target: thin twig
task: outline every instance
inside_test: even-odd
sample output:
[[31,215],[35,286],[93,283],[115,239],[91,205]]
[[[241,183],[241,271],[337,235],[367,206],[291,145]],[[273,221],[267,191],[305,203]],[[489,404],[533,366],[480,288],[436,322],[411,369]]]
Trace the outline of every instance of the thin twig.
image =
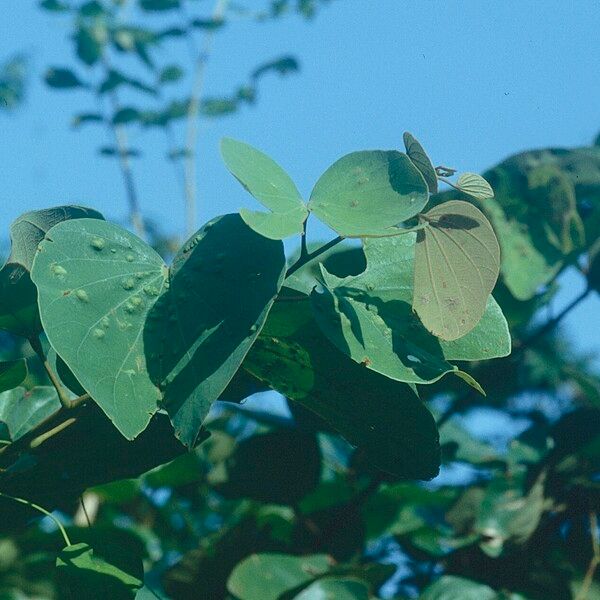
[[575,600],[587,600],[596,570],[600,564],[600,536],[598,528],[598,520],[597,513],[591,512],[589,516],[590,526],[590,533],[592,541],[592,557],[589,564],[580,589]]
[[296,263],[290,267],[286,273],[286,278],[293,274],[306,264],[341,242],[346,238],[339,236],[312,252],[306,254],[300,257]]
[[[186,225],[188,236],[196,232],[196,197],[197,193],[196,152],[198,137],[198,120],[205,75],[205,69],[213,44],[215,31],[211,28],[205,33],[204,42],[196,60],[193,82],[187,115],[185,153],[184,160],[186,207]],[[215,21],[222,20],[230,0],[217,0],[211,17]]]
[[40,446],[46,441],[64,430],[73,424],[77,421],[76,417],[71,417],[48,431],[36,437],[31,441],[29,445],[32,450]]

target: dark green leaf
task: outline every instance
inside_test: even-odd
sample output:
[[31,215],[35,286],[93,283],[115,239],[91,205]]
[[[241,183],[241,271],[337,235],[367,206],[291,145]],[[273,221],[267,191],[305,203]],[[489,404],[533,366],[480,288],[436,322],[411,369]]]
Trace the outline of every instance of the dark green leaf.
[[80,60],[89,66],[95,65],[99,60],[102,54],[102,49],[106,39],[106,31],[101,25],[95,25],[91,27],[81,26],[74,35],[74,39],[76,46],[76,53]]
[[53,12],[64,12],[69,10],[70,6],[66,3],[62,2],[58,0],[42,0],[40,3],[40,7],[46,10]]
[[211,117],[216,117],[232,113],[237,110],[237,100],[228,98],[208,98],[201,101],[200,111],[204,116]]
[[221,154],[228,169],[249,193],[272,212],[268,213],[240,209],[240,214],[248,226],[262,235],[271,239],[283,239],[292,235],[302,234],[304,222],[308,215],[306,207],[294,183],[285,171],[265,154],[247,144],[226,137],[221,143]]
[[427,329],[436,336],[448,341],[456,340],[471,331],[482,318],[498,276],[500,267],[500,249],[493,229],[481,211],[468,202],[451,201],[437,206],[421,217],[427,224],[426,228],[418,232],[415,255],[413,307]]
[[417,214],[427,203],[429,195],[427,185],[421,174],[405,154],[394,151],[363,151],[346,155],[331,166],[320,178],[313,189],[308,207],[316,216],[344,237],[359,237],[389,235],[397,231],[395,226]]
[[111,157],[115,156],[122,155],[132,158],[136,158],[141,156],[141,152],[136,149],[131,149],[122,150],[116,147],[110,146],[105,146],[99,149],[99,153],[104,156]]
[[20,385],[24,381],[27,376],[27,364],[25,359],[17,359],[19,360],[4,361],[0,361],[0,393],[14,388]]
[[77,76],[74,72],[69,69],[61,68],[51,68],[46,72],[45,79],[46,83],[51,87],[61,89],[67,89],[81,87],[87,87]]
[[215,30],[221,28],[225,23],[224,19],[194,19],[191,21],[191,25],[196,28],[207,30]]
[[102,94],[110,92],[122,85],[127,85],[138,90],[153,95],[157,92],[151,87],[135,79],[126,76],[117,70],[111,69],[103,82],[98,89],[98,93]]
[[432,415],[407,386],[389,379],[359,365],[343,355],[320,333],[307,302],[276,302],[265,329],[244,361],[244,368],[256,377],[289,398],[301,404],[318,415],[351,443],[359,447],[371,464],[398,477],[427,479],[436,476],[440,461],[437,430]]
[[57,558],[56,565],[58,575],[66,587],[70,595],[76,596],[84,592],[86,598],[97,600],[122,600],[133,599],[143,584],[143,569],[141,557],[129,555],[127,563],[119,565],[113,564],[97,554],[87,543],[79,543],[63,549]]
[[180,8],[181,3],[180,0],[139,0],[140,5],[142,9],[150,12],[154,12],[171,10]]
[[431,194],[437,193],[438,189],[438,181],[435,169],[424,149],[412,134],[405,132],[403,136],[404,145],[408,156],[423,176],[427,184]]
[[15,441],[27,433],[49,416],[58,410],[61,406],[54,387],[36,387],[29,391],[22,387],[13,389],[0,393],[0,422],[6,426],[9,441]]
[[329,558],[325,555],[319,555],[299,557],[289,555],[272,553],[274,554],[255,554],[240,562],[233,571],[227,583],[227,587],[230,593],[240,600],[279,600],[282,594],[307,584],[329,570],[330,566]]
[[97,17],[103,15],[105,12],[104,8],[101,3],[97,0],[89,0],[79,7],[79,15],[86,17]]
[[589,257],[589,264],[587,274],[588,285],[597,292],[600,293],[600,242],[597,242],[594,247],[590,250]]
[[114,115],[111,121],[115,124],[124,124],[140,120],[141,114],[139,110],[135,108],[131,107],[126,107],[117,111]]

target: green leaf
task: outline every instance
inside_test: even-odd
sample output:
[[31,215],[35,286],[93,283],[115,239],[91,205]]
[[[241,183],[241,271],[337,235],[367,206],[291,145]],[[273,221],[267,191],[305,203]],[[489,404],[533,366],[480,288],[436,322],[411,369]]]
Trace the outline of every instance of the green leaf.
[[237,109],[238,103],[236,98],[207,98],[202,101],[200,107],[200,113],[207,117],[216,117],[234,113]]
[[341,354],[321,333],[306,302],[276,302],[263,332],[248,355],[243,365],[248,372],[292,400],[301,404],[322,418],[337,432],[362,451],[371,464],[398,477],[427,479],[437,475],[440,460],[437,429],[432,415],[408,387],[363,367]]
[[76,45],[76,52],[79,59],[88,66],[93,66],[99,61],[102,55],[103,46],[106,41],[106,29],[102,26],[96,25],[91,27],[84,26],[80,26],[73,37]]
[[207,30],[215,30],[220,28],[224,26],[225,22],[223,19],[198,19],[200,18],[191,20],[191,26],[195,28]]
[[169,412],[177,437],[190,446],[194,445],[202,422],[211,404],[227,386],[261,328],[282,280],[285,263],[281,242],[267,240],[244,225],[238,215],[227,215],[210,222],[185,244],[169,270],[155,251],[132,234],[113,224],[85,219],[61,224],[51,230],[42,243],[34,265],[33,278],[38,288],[42,321],[50,342],[78,380],[126,438],[131,439],[143,431],[159,403]]
[[266,213],[241,209],[240,214],[245,223],[260,234],[271,239],[283,239],[292,235],[301,234],[303,230],[303,224],[309,214],[294,183],[284,170],[265,154],[247,144],[225,137],[221,143],[221,154],[228,169],[249,193],[272,212]]
[[398,381],[414,383],[429,383],[437,380],[446,373],[458,371],[448,360],[482,360],[510,354],[511,342],[508,326],[500,308],[493,298],[489,297],[484,315],[475,328],[460,339],[448,342],[435,337],[423,326],[412,310],[414,258],[416,233],[409,233],[401,236],[364,240],[363,244],[367,262],[366,270],[359,275],[339,278],[330,274],[322,267],[324,291],[314,290],[311,295],[317,322],[330,341],[356,362]]
[[112,119],[113,124],[124,124],[140,120],[141,114],[139,110],[132,107],[126,107],[117,111],[114,115]]
[[106,13],[101,3],[97,0],[90,0],[80,6],[79,11],[79,15],[86,17],[97,17]]
[[40,2],[40,7],[48,11],[53,12],[63,12],[67,11],[71,8],[67,3],[61,2],[58,0],[44,0]]
[[184,75],[184,71],[177,65],[169,65],[161,70],[159,77],[159,81],[162,83],[172,83],[180,80]]
[[244,560],[235,567],[227,582],[227,588],[230,593],[240,600],[279,600],[282,594],[307,584],[329,570],[331,565],[328,557],[322,554],[298,557],[284,554],[254,554]]
[[69,593],[75,597],[84,593],[86,597],[95,600],[104,600],[109,598],[116,600],[125,600],[135,598],[136,592],[143,586],[143,567],[141,557],[129,555],[127,561],[118,561],[125,564],[113,564],[94,552],[93,548],[84,542],[65,547],[57,557],[56,565],[58,576],[65,584]]
[[462,173],[459,178],[456,185],[461,191],[480,201],[483,201],[494,197],[494,191],[488,182],[480,175],[473,173]]
[[277,73],[280,75],[285,75],[292,72],[299,72],[299,65],[297,60],[292,56],[284,56],[271,61],[270,61],[258,67],[252,74],[252,79],[257,79],[268,73],[273,72]]
[[10,110],[16,108],[23,100],[25,96],[28,63],[28,59],[22,55],[17,55],[0,65],[0,110]]
[[25,359],[17,359],[19,360],[4,361],[0,361],[0,393],[14,388],[20,385],[24,381],[28,374],[27,367],[27,363]]
[[403,137],[406,153],[411,160],[423,176],[428,186],[429,191],[432,195],[438,192],[438,178],[434,167],[423,147],[411,133],[405,132]]
[[67,89],[81,87],[87,87],[72,70],[64,68],[57,68],[50,68],[46,73],[44,78],[46,83],[51,87],[61,89]]
[[151,12],[155,12],[171,10],[180,8],[181,3],[180,0],[140,0],[140,7],[144,10]]
[[218,398],[232,378],[261,330],[275,298],[282,284],[285,270],[285,259],[282,242],[267,239],[251,230],[238,215],[225,215],[208,223],[184,245],[174,260],[170,272],[170,288],[153,307],[144,335],[148,348],[150,378],[164,389],[163,405],[171,417],[177,437],[188,446],[194,445],[200,425],[212,402]]
[[313,189],[308,207],[318,218],[331,227],[340,235],[346,237],[359,237],[389,235],[395,232],[398,224],[414,216],[424,207],[428,200],[428,187],[422,175],[406,155],[396,151],[361,151],[344,156],[331,166],[320,178]]
[[441,339],[451,341],[462,337],[475,327],[485,312],[489,297],[498,277],[500,266],[500,249],[493,229],[483,213],[471,204],[460,201],[450,201],[437,206],[421,217],[427,224],[426,228],[418,232],[415,255],[413,307],[428,330]]
[[600,242],[599,240],[590,251],[589,256],[589,263],[587,273],[587,279],[589,287],[600,293]]
[[427,588],[420,597],[420,600],[500,600],[503,596],[498,595],[494,590],[486,585],[461,577],[450,575],[444,575],[434,583]]
[[122,155],[132,158],[136,158],[141,156],[141,152],[139,150],[130,148],[131,149],[122,150],[117,147],[111,146],[104,146],[99,149],[99,152],[102,156],[111,157]]
[[4,424],[6,428],[5,435],[0,436],[14,442],[26,434],[49,416],[58,410],[61,406],[54,387],[36,387],[29,391],[22,387],[13,389],[0,393],[0,422]]
[[24,337],[37,336],[41,332],[37,303],[37,291],[30,278],[29,274],[37,247],[47,231],[57,223],[67,219],[90,218],[103,219],[102,215],[93,209],[77,206],[60,206],[58,207],[25,213],[13,222],[10,229],[11,237],[11,253],[6,263],[0,271],[0,328]]
[[362,581],[357,579],[347,578],[341,579],[326,577],[315,581],[296,596],[295,595],[293,600],[369,600],[369,587]]
[[98,94],[101,95],[115,90],[122,85],[127,85],[138,90],[152,95],[156,95],[156,90],[153,88],[135,79],[126,76],[122,73],[114,69],[111,69],[98,89]]
[[74,374],[77,379],[127,439],[132,439],[145,429],[160,400],[160,393],[148,376],[143,334],[146,315],[162,290],[168,275],[167,268],[158,254],[134,235],[115,225],[99,220],[81,219],[64,222],[51,229],[40,244],[32,272],[32,278],[38,289],[41,319],[50,343]]

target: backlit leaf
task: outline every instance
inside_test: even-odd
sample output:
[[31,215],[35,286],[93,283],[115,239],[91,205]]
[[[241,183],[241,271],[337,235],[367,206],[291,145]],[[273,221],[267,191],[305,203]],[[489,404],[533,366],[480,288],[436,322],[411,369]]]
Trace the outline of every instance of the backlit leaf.
[[498,277],[500,265],[500,249],[492,227],[481,211],[468,202],[451,201],[437,206],[421,217],[429,226],[418,232],[415,258],[413,307],[428,330],[441,339],[451,341],[462,337],[475,327],[485,312],[489,297]]
[[421,173],[426,181],[431,194],[437,193],[438,189],[438,181],[435,169],[425,150],[415,137],[410,132],[405,132],[403,137],[406,153],[417,168]]
[[309,213],[294,183],[284,170],[266,155],[249,145],[226,137],[221,143],[221,152],[226,166],[247,191],[272,212],[266,213],[241,209],[240,214],[246,224],[259,233],[271,239],[283,239],[292,235],[301,234],[303,230],[303,224]]
[[473,173],[462,173],[459,178],[456,185],[461,191],[469,195],[475,199],[481,201],[494,197],[494,191],[488,182],[480,175]]
[[394,151],[363,151],[352,153],[343,157],[326,170],[317,182],[312,192],[308,207],[316,216],[342,236],[347,237],[358,237],[393,234],[395,226],[412,217],[422,210],[428,200],[428,188],[424,178],[405,153]]

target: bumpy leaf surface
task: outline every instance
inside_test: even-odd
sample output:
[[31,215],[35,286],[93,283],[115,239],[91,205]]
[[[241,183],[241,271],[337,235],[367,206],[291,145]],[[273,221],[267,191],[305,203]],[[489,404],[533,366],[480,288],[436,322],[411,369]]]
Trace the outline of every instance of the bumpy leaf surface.
[[349,237],[380,236],[393,232],[392,228],[419,213],[428,201],[428,186],[420,172],[407,155],[396,151],[361,151],[346,155],[333,164],[318,180],[312,192],[308,207],[316,216],[342,236]]

